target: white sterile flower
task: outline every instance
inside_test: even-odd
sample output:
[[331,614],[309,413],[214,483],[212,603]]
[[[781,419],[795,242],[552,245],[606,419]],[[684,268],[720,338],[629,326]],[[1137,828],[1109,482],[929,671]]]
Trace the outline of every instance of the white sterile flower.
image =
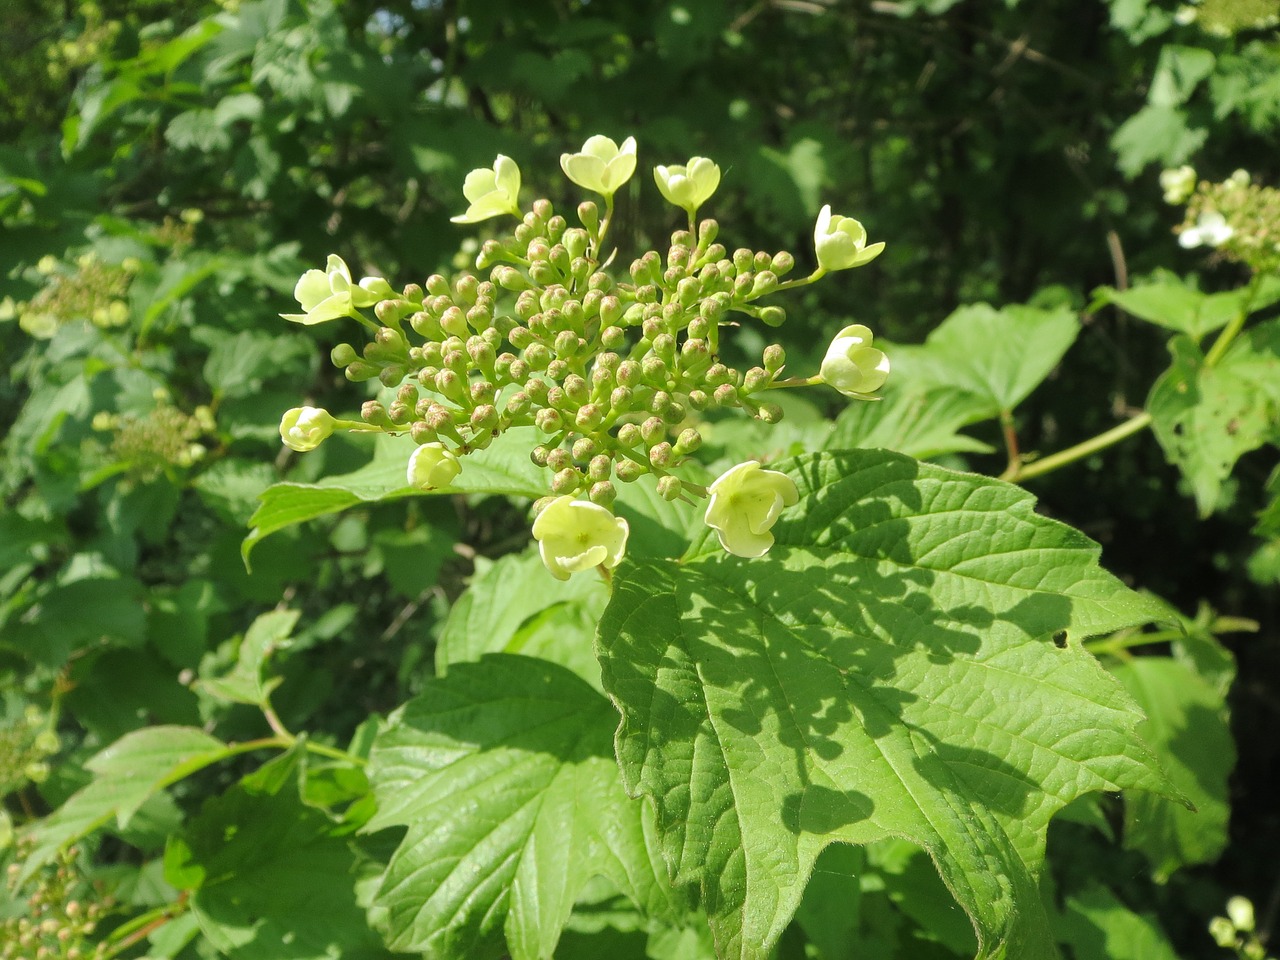
[[763,469],[757,461],[748,461],[732,467],[711,484],[708,490],[711,496],[704,518],[707,525],[715,529],[722,547],[731,554],[746,558],[759,558],[773,546],[774,538],[770,531],[783,508],[797,503],[799,498],[795,483],[784,473]]
[[542,510],[533,524],[532,532],[539,545],[541,560],[557,580],[567,580],[572,575],[601,565],[611,569],[622,561],[630,528],[624,519],[616,517],[604,507],[566,495],[554,500]]
[[873,336],[870,329],[860,323],[844,327],[830,344],[820,367],[820,375],[823,381],[844,395],[865,400],[886,382],[890,371],[890,361],[885,353],[870,346]]
[[1183,229],[1179,236],[1179,245],[1188,249],[1200,246],[1218,247],[1233,236],[1234,230],[1226,221],[1222,214],[1214,210],[1207,210],[1200,213],[1194,226]]
[[720,168],[712,160],[702,157],[692,157],[686,165],[656,166],[654,170],[655,181],[662,195],[671,203],[692,213],[713,195],[719,184],[721,175]]
[[636,142],[634,137],[627,137],[620,147],[610,138],[598,134],[589,138],[578,153],[561,154],[560,163],[565,174],[574,184],[609,198],[632,177],[636,166]]
[[862,224],[855,219],[831,214],[831,205],[824,205],[817,218],[814,234],[815,250],[819,266],[825,273],[864,265],[880,254],[885,247],[885,242],[879,242],[867,247],[867,233]]
[[463,192],[470,205],[465,213],[451,218],[452,223],[475,223],[500,215],[509,214],[519,217],[518,195],[521,187],[521,174],[516,162],[503,155],[498,155],[491,169],[479,168],[471,171],[465,178]]
[[304,406],[287,410],[282,418],[279,429],[283,443],[291,449],[300,452],[307,452],[313,450],[332,434],[336,421],[325,409],[308,406]]
[[1173,204],[1180,204],[1185,202],[1194,192],[1197,180],[1195,171],[1190,165],[1184,165],[1174,169],[1168,169],[1161,172],[1159,179],[1160,186],[1164,192],[1163,198],[1166,203]]
[[296,284],[294,295],[305,313],[299,314],[280,314],[282,318],[294,322],[311,325],[351,315],[353,310],[372,306],[381,300],[395,296],[393,289],[385,279],[377,277],[365,277],[358,284],[354,284],[348,267],[341,257],[330,254],[324,271],[314,269],[305,272]]
[[448,486],[461,473],[461,465],[456,456],[441,443],[431,442],[418,447],[410,457],[407,468],[407,479],[409,485],[421,490],[438,489]]

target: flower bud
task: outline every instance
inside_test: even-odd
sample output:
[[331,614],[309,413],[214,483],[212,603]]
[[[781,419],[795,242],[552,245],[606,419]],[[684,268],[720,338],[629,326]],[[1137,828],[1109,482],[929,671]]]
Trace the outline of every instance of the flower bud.
[[[567,222],[564,217],[558,215],[549,217],[546,222],[547,236],[554,244],[562,238],[563,234],[567,227]],[[550,208],[549,202],[547,207]]]
[[425,490],[446,487],[461,473],[461,466],[456,456],[441,443],[435,442],[419,446],[410,457],[407,468],[407,483],[417,489]]
[[624,423],[619,427],[616,435],[619,443],[626,448],[633,448],[639,445],[643,439],[641,429],[636,423]]
[[476,404],[491,403],[494,399],[496,395],[496,387],[492,382],[485,380],[478,380],[469,384],[468,392],[471,402]]
[[546,466],[556,472],[562,471],[572,466],[572,457],[569,451],[560,447],[549,451],[546,460]]
[[711,399],[704,390],[694,389],[689,391],[688,395],[688,400],[691,407],[696,410],[704,410],[710,404]]
[[615,373],[615,378],[619,385],[631,387],[639,386],[644,380],[643,369],[637,361],[625,360],[620,363]]
[[645,358],[641,365],[644,381],[656,387],[665,388],[668,383],[669,371],[667,366],[662,359],[656,356],[650,356]]
[[551,359],[547,365],[547,374],[551,379],[559,381],[564,379],[568,375],[570,368],[566,361],[559,359]]
[[535,284],[545,287],[556,283],[562,275],[548,261],[544,260],[532,261],[528,268],[529,277]]
[[335,420],[325,409],[309,406],[304,406],[287,410],[281,419],[279,430],[283,444],[294,451],[305,452],[313,450],[332,434],[336,424]]
[[361,416],[364,421],[374,426],[385,428],[390,428],[392,424],[385,408],[381,402],[373,400],[363,402],[361,409]]
[[461,376],[452,369],[440,370],[435,379],[435,389],[442,395],[456,402],[461,402],[466,395],[468,389]]
[[531,407],[531,400],[527,393],[518,390],[507,399],[505,410],[508,415],[512,417],[519,417],[525,415]]
[[562,239],[562,243],[569,257],[575,259],[584,257],[589,243],[589,237],[587,232],[579,228],[571,228],[566,230]]
[[672,402],[672,398],[670,394],[663,390],[656,390],[650,398],[649,407],[649,411],[654,414],[661,416],[670,406]]
[[578,218],[585,228],[593,234],[597,232],[600,223],[598,207],[594,202],[588,201],[584,201],[578,205],[577,212]]
[[454,285],[455,302],[469,306],[475,304],[478,293],[479,280],[471,274],[463,274],[456,279]]
[[548,466],[548,456],[551,451],[545,445],[538,445],[533,448],[530,455],[531,460],[536,466],[543,467]]
[[431,406],[423,419],[432,430],[449,434],[454,433],[453,413],[449,408],[437,403]]
[[696,451],[702,444],[703,439],[700,433],[694,428],[685,428],[679,435],[673,449],[677,455],[684,456]]
[[588,479],[594,482],[604,481],[608,479],[612,472],[613,460],[608,454],[601,453],[591,456],[587,472]]
[[575,468],[569,467],[555,473],[551,483],[551,489],[553,493],[560,495],[567,495],[576,492],[582,484],[582,476]]
[[678,477],[671,475],[660,477],[657,483],[657,491],[664,500],[673,501],[680,497],[682,490],[682,482]]
[[617,322],[623,315],[623,309],[622,304],[618,297],[611,295],[606,295],[599,301],[599,314],[601,321],[606,327],[615,326]]
[[631,483],[650,471],[647,466],[631,459],[621,459],[616,463],[614,472],[618,480],[625,483]]
[[569,330],[562,330],[556,337],[554,343],[555,354],[558,358],[565,359],[572,357],[575,353],[579,344],[579,339],[573,331]]
[[452,306],[445,310],[440,319],[441,328],[448,334],[462,338],[466,337],[471,333],[463,310],[457,306]]
[[731,384],[725,383],[716,387],[713,393],[713,400],[716,405],[721,406],[738,406],[738,392],[736,387]]
[[626,412],[631,409],[634,398],[634,392],[630,387],[621,386],[613,389],[610,394],[609,399],[609,405],[613,410]]
[[773,256],[768,264],[768,268],[779,278],[783,277],[793,269],[795,265],[795,261],[793,255],[786,251],[781,251]]
[[575,425],[582,430],[593,430],[602,422],[604,415],[604,409],[597,404],[589,403],[582,406],[575,415]]
[[674,337],[666,333],[662,333],[653,338],[652,347],[653,351],[656,356],[662,359],[665,363],[670,364],[674,362],[676,347],[676,342]]
[[541,308],[538,296],[533,290],[521,292],[516,300],[515,311],[517,317],[527,323],[531,317],[540,312]]
[[645,420],[640,427],[641,437],[646,444],[651,445],[660,442],[666,433],[666,422],[660,417],[654,416]]
[[752,285],[750,296],[754,298],[764,295],[770,292],[778,286],[778,279],[776,275],[767,269],[755,274]]
[[753,393],[762,389],[770,382],[772,378],[768,372],[760,367],[754,367],[748,370],[744,378],[743,386],[747,393]]
[[649,461],[654,467],[665,468],[671,464],[673,457],[673,452],[672,445],[668,442],[664,441],[653,446],[649,451]]
[[491,430],[498,425],[499,413],[492,404],[481,404],[472,411],[470,421],[472,428],[478,431]]
[[548,386],[545,381],[537,378],[531,378],[525,384],[524,390],[533,402],[539,405],[546,405],[548,393]]
[[544,345],[540,343],[534,343],[523,350],[523,358],[531,369],[536,371],[545,370],[552,359],[550,350]]
[[493,268],[491,275],[494,282],[504,289],[513,292],[519,292],[533,289],[533,284],[521,271],[512,266],[506,265],[500,265]]
[[770,305],[760,309],[757,316],[766,326],[775,327],[781,326],[785,321],[786,317],[785,310],[781,307],[774,305]]
[[684,421],[687,415],[687,412],[684,404],[678,401],[671,401],[664,409],[661,414],[662,417],[667,424],[676,425]]
[[389,387],[395,387],[408,375],[409,371],[408,367],[403,364],[393,363],[382,368],[378,373],[378,378],[383,385]]
[[538,411],[535,417],[535,424],[542,432],[550,434],[559,432],[564,428],[563,420],[559,412],[551,408],[545,408]]
[[581,437],[574,442],[571,449],[573,461],[586,461],[591,459],[598,451],[598,445],[595,440],[589,437]]
[[446,279],[442,275],[434,274],[427,278],[426,283],[426,291],[434,297],[446,297],[450,296],[452,292]]
[[400,426],[406,425],[414,418],[415,414],[413,407],[397,400],[390,404],[388,408],[388,415],[393,424]]
[[781,421],[784,415],[782,409],[778,404],[771,402],[760,403],[753,416],[757,419],[770,424],[775,424]]
[[330,355],[331,361],[336,368],[343,368],[359,359],[359,355],[352,345],[345,343],[340,343],[333,348]]
[[425,420],[415,420],[410,426],[410,435],[414,442],[420,445],[438,441],[438,435]]
[[778,344],[771,344],[764,349],[762,358],[765,370],[772,374],[779,372],[785,364],[786,357],[784,348]]
[[616,491],[613,485],[606,479],[592,484],[587,495],[593,503],[603,507],[610,507],[616,498]]

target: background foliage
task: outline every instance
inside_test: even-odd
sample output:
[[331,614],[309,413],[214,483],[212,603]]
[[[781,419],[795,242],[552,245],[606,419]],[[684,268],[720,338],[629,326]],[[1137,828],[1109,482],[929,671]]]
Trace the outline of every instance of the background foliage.
[[[830,201],[890,243],[875,265],[799,295],[782,332],[792,366],[813,366],[834,330],[861,321],[896,344],[894,393],[878,411],[821,397],[797,404],[774,434],[727,424],[707,441],[710,456],[880,446],[993,475],[1005,468],[1002,414],[1025,450],[1055,451],[1098,433],[1145,405],[1157,430],[1028,484],[1045,515],[1071,523],[1102,544],[1106,568],[1169,601],[1183,626],[1133,658],[1122,633],[1092,647],[1149,715],[1144,734],[1196,815],[1154,796],[1092,796],[1069,806],[1050,831],[1048,909],[1059,945],[1076,957],[1228,957],[1206,930],[1232,893],[1250,896],[1267,931],[1280,908],[1280,829],[1269,783],[1279,717],[1280,474],[1275,473],[1278,293],[1261,286],[1247,307],[1202,296],[1241,289],[1249,276],[1238,263],[1179,249],[1156,174],[1186,161],[1215,181],[1242,167],[1261,183],[1280,182],[1280,44],[1264,0],[1205,0],[1191,20],[1170,3],[1124,0],[992,4],[972,1],[426,2],[400,8],[349,0],[10,2],[0,43],[0,421],[7,426],[0,463],[0,782],[4,855],[21,867],[0,904],[2,950],[22,915],[67,917],[61,954],[255,957],[388,956],[365,911],[406,824],[374,799],[395,774],[388,757],[434,731],[433,696],[462,696],[469,661],[489,650],[539,654],[559,631],[591,629],[605,604],[596,584],[551,585],[527,554],[526,499],[538,492],[518,463],[465,496],[391,499],[366,446],[337,438],[302,459],[279,449],[278,417],[301,400],[353,411],[367,395],[326,361],[339,332],[301,333],[279,320],[299,274],[337,250],[362,274],[417,280],[470,265],[475,233],[453,226],[465,173],[501,152],[540,172],[595,132],[640,140],[642,174],[620,198],[619,243],[636,250],[660,241],[669,224],[638,196],[648,165],[706,154],[726,171],[714,213],[759,249],[790,249],[811,270],[813,215]],[[919,846],[884,838],[864,847],[828,847],[777,952],[785,957],[972,956],[975,936]],[[648,920],[604,884],[565,893],[574,911],[556,956],[707,956],[706,927],[630,873]],[[268,486],[356,476],[258,515],[247,572],[240,547]],[[544,665],[549,702],[613,709],[562,665]],[[1251,307],[1262,320],[1218,366],[1205,365],[1205,338]],[[1238,419],[1248,428],[1224,448],[1178,448],[1176,423],[1207,436]],[[409,702],[365,773],[340,755],[368,756],[377,719]],[[612,789],[594,765],[607,742],[573,769],[582,791]],[[573,196],[556,176],[535,178],[560,205]],[[911,389],[929,397],[927,422],[912,420]],[[1213,399],[1188,413],[1179,383]],[[648,822],[629,823],[631,843],[654,842]],[[410,929],[390,945],[421,950]]]

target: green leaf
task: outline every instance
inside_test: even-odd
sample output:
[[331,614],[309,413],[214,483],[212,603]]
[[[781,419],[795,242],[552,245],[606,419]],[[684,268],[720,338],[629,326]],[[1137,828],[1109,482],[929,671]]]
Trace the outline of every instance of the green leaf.
[[1256,312],[1280,300],[1280,278],[1268,276],[1261,279],[1256,289],[1249,287],[1227,292],[1206,294],[1190,286],[1174,273],[1162,272],[1152,280],[1122,291],[1111,287],[1102,287],[1095,291],[1090,310],[1095,311],[1108,304],[1114,305],[1139,318],[1165,328],[1186,334],[1198,341],[1208,334],[1219,329],[1242,312]]
[[304,339],[289,335],[274,337],[251,331],[243,331],[235,335],[218,338],[212,347],[204,366],[204,377],[217,396],[236,397],[252,394],[260,388],[263,381],[278,373],[282,367],[299,357],[309,354],[309,347]]
[[299,798],[297,763],[286,763],[270,770],[271,776],[253,776],[207,804],[182,841],[166,852],[166,873],[196,887],[189,902],[209,943],[229,960],[381,960],[387,957],[356,899],[358,861],[340,825]]
[[1214,367],[1205,365],[1205,356],[1189,338],[1177,337],[1169,343],[1174,362],[1153,387],[1146,407],[1154,419],[1153,429],[1170,462],[1177,466],[1191,485],[1201,516],[1208,516],[1219,504],[1223,485],[1240,456],[1260,446],[1280,440],[1280,321],[1273,320],[1251,329],[1233,344]]
[[[246,564],[254,547],[267,536],[286,527],[344,510],[356,504],[382,501],[424,494],[406,483],[406,465],[415,446],[407,435],[397,436],[379,435],[371,463],[353,472],[312,483],[281,482],[270,487],[259,497],[261,503],[251,519],[252,529],[241,545]],[[518,428],[510,430],[486,449],[463,459],[463,471],[452,486],[428,492],[432,494],[469,493],[501,494],[537,498],[548,493],[549,478],[529,460],[528,452],[536,445],[533,428]]]
[[810,455],[781,466],[797,481],[801,501],[778,521],[774,550],[759,561],[714,554],[685,562],[629,561],[619,568],[599,637],[605,688],[624,716],[615,742],[628,790],[653,797],[674,881],[698,885],[723,958],[763,958],[791,918],[816,857],[827,844],[902,837],[924,848],[977,929],[982,957],[1052,957],[1036,883],[1049,818],[1083,792],[1127,788],[1170,789],[1135,729],[1142,716],[1118,684],[1079,646],[1079,638],[1147,620],[1160,609],[1097,567],[1098,547],[1078,532],[1035,514],[1033,498],[1015,486],[931,466],[885,451]]
[[281,681],[279,677],[264,681],[263,672],[267,660],[274,651],[288,646],[290,637],[299,617],[299,611],[275,610],[258,616],[246,632],[239,646],[236,664],[229,673],[221,677],[201,679],[200,686],[215,696],[234,702],[256,705],[265,704],[271,692]]
[[1227,723],[1224,697],[1186,664],[1167,657],[1137,657],[1111,669],[1148,716],[1141,733],[1157,754],[1172,783],[1195,806],[1194,810],[1159,796],[1139,793],[1126,798],[1125,847],[1140,850],[1151,862],[1160,883],[1181,866],[1214,862],[1226,847],[1230,809],[1226,783],[1235,762],[1235,746]]
[[679,900],[663,880],[657,845],[642,804],[624,794],[609,740],[617,716],[607,700],[568,670],[539,659],[494,653],[475,663],[453,664],[447,677],[427,682],[422,694],[391,715],[375,742],[368,770],[379,807],[367,830],[401,825],[409,829],[389,864],[372,906],[392,950],[421,953],[432,960],[477,960],[501,955],[503,935],[512,960],[552,957],[561,929],[586,881],[602,875],[650,916],[675,917],[681,913]]
[[830,450],[843,450],[860,448],[882,448],[923,459],[927,459],[951,453],[985,453],[993,450],[989,445],[959,432],[962,427],[990,418],[990,405],[983,398],[957,388],[944,386],[928,390],[891,388],[880,402],[852,402],[837,418],[834,431],[823,448]]
[[1117,166],[1128,179],[1135,178],[1149,163],[1158,162],[1165,167],[1173,167],[1186,161],[1208,139],[1208,128],[1189,126],[1186,112],[1176,106],[1148,104],[1122,124],[1111,138],[1111,145],[1117,156]]
[[53,859],[59,849],[88,835],[114,818],[120,830],[126,828],[131,818],[147,799],[167,786],[226,756],[226,744],[198,729],[174,726],[152,726],[126,735],[91,758],[85,765],[95,775],[94,780],[73,795],[54,813],[37,823],[33,830],[34,848],[22,865],[21,878],[25,879]]
[[982,303],[960,307],[930,334],[923,346],[897,346],[889,349],[895,376],[922,389],[940,386],[958,388],[986,401],[985,415],[989,417],[1012,410],[1049,375],[1078,335],[1080,322],[1069,309],[1044,310],[1015,304],[998,310]]
[[1061,941],[1070,946],[1075,960],[1178,960],[1178,956],[1154,919],[1131,910],[1104,887],[1095,884],[1068,898],[1066,908],[1058,924],[1058,931]]
[[481,569],[450,610],[436,648],[437,671],[443,676],[453,664],[476,661],[485,653],[518,653],[550,660],[568,668],[598,689],[600,669],[593,652],[595,627],[608,600],[608,587],[596,575],[571,577],[568,581],[556,581],[548,572],[536,551],[519,555],[509,555]]

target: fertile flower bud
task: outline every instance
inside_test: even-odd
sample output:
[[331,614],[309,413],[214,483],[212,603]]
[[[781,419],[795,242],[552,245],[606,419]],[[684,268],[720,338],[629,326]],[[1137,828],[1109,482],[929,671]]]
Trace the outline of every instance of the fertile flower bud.
[[633,175],[636,164],[636,142],[634,137],[627,137],[620,146],[610,138],[597,135],[589,138],[578,153],[561,155],[560,162],[565,175],[576,185],[610,198]]
[[647,419],[641,424],[640,428],[641,436],[644,442],[651,445],[657,443],[662,440],[666,433],[666,423],[661,417],[655,416]]
[[786,316],[785,310],[781,307],[775,305],[771,305],[760,309],[757,315],[760,320],[767,326],[774,327],[779,327],[785,322]]
[[597,452],[598,446],[595,440],[589,437],[582,437],[574,442],[571,450],[573,459],[577,461],[585,461],[591,459]]
[[772,258],[769,265],[769,269],[778,277],[783,277],[793,269],[795,265],[795,261],[793,255],[786,251],[781,251]]
[[884,384],[890,372],[889,358],[881,351],[871,347],[872,333],[865,325],[855,324],[843,328],[831,343],[821,364],[820,373],[822,380],[846,396],[864,399]]
[[820,269],[828,272],[860,266],[869,262],[881,253],[886,245],[882,241],[870,246],[866,245],[867,235],[865,229],[860,222],[851,218],[832,215],[830,205],[825,205],[820,212],[815,225],[815,250]]
[[546,458],[546,466],[555,472],[558,473],[572,467],[572,457],[569,451],[561,447],[558,447],[549,451]]
[[538,411],[535,417],[535,424],[542,432],[550,434],[558,432],[563,429],[563,420],[560,414],[556,410],[547,408]]
[[359,356],[354,347],[346,343],[340,343],[333,348],[330,357],[331,361],[335,367],[342,368],[357,360]]
[[703,438],[699,432],[693,428],[685,428],[679,435],[673,449],[676,454],[681,456],[689,454],[695,451],[701,446]]
[[592,430],[602,422],[604,415],[604,410],[599,404],[589,403],[582,406],[575,415],[575,425],[582,430]]
[[461,473],[461,466],[456,456],[441,443],[435,442],[419,446],[410,457],[407,469],[407,481],[410,486],[423,490],[436,489],[448,486]]
[[785,364],[786,357],[784,348],[778,344],[771,344],[764,349],[762,357],[764,368],[771,373],[775,374],[782,369]]
[[649,472],[647,466],[631,459],[620,459],[615,466],[615,474],[620,481],[626,483],[633,482]]
[[667,467],[671,464],[673,457],[673,449],[669,442],[664,441],[653,446],[649,452],[649,461],[653,466],[661,468]]
[[762,389],[771,381],[772,377],[766,370],[760,367],[753,367],[746,372],[744,379],[744,388],[747,392],[752,393]]
[[607,480],[603,480],[593,483],[588,492],[588,496],[592,502],[606,508],[611,505],[616,498],[616,491],[612,483]]
[[279,429],[283,444],[294,451],[305,452],[313,450],[332,434],[336,423],[335,419],[324,409],[308,406],[289,409],[282,417]]
[[417,420],[410,424],[410,435],[415,443],[422,445],[438,441],[438,435],[425,420]]
[[608,479],[612,470],[613,460],[608,454],[597,454],[590,459],[587,472],[588,479],[594,482],[604,481]]
[[490,404],[483,404],[476,407],[471,413],[470,422],[472,428],[478,431],[491,430],[498,425],[499,416],[495,407]]
[[361,409],[361,416],[364,421],[372,425],[387,428],[392,426],[385,407],[380,401],[370,400],[363,403]]
[[618,428],[617,435],[617,440],[623,447],[630,448],[638,446],[643,440],[641,429],[636,423],[624,423]]
[[594,202],[588,201],[581,202],[576,210],[580,221],[584,227],[593,233],[597,231],[600,222],[598,207]]
[[686,165],[658,166],[654,169],[655,182],[663,196],[671,203],[688,211],[690,215],[713,195],[719,183],[721,174],[719,166],[707,158],[694,157]]
[[795,484],[786,474],[763,469],[757,461],[748,461],[731,468],[709,486],[711,497],[705,515],[705,522],[715,530],[723,548],[738,557],[759,558],[771,548],[775,539],[770,532],[783,508],[798,503],[799,497]]
[[572,467],[566,467],[556,473],[552,480],[551,485],[552,492],[561,495],[570,494],[574,492],[581,486],[582,478],[581,474]]
[[541,559],[554,578],[566,581],[571,575],[602,565],[607,568],[614,568],[621,562],[629,533],[629,527],[624,519],[615,517],[605,508],[595,503],[576,500],[571,496],[561,496],[544,508],[533,524],[532,532],[539,545]]
[[674,501],[680,497],[682,490],[682,482],[678,477],[671,475],[660,477],[657,483],[657,491],[662,498],[668,501]]
[[452,222],[473,223],[504,214],[520,215],[517,199],[521,184],[521,176],[518,166],[509,157],[498,155],[492,169],[475,169],[468,174],[464,181],[463,193],[470,205],[465,213],[451,218]]

